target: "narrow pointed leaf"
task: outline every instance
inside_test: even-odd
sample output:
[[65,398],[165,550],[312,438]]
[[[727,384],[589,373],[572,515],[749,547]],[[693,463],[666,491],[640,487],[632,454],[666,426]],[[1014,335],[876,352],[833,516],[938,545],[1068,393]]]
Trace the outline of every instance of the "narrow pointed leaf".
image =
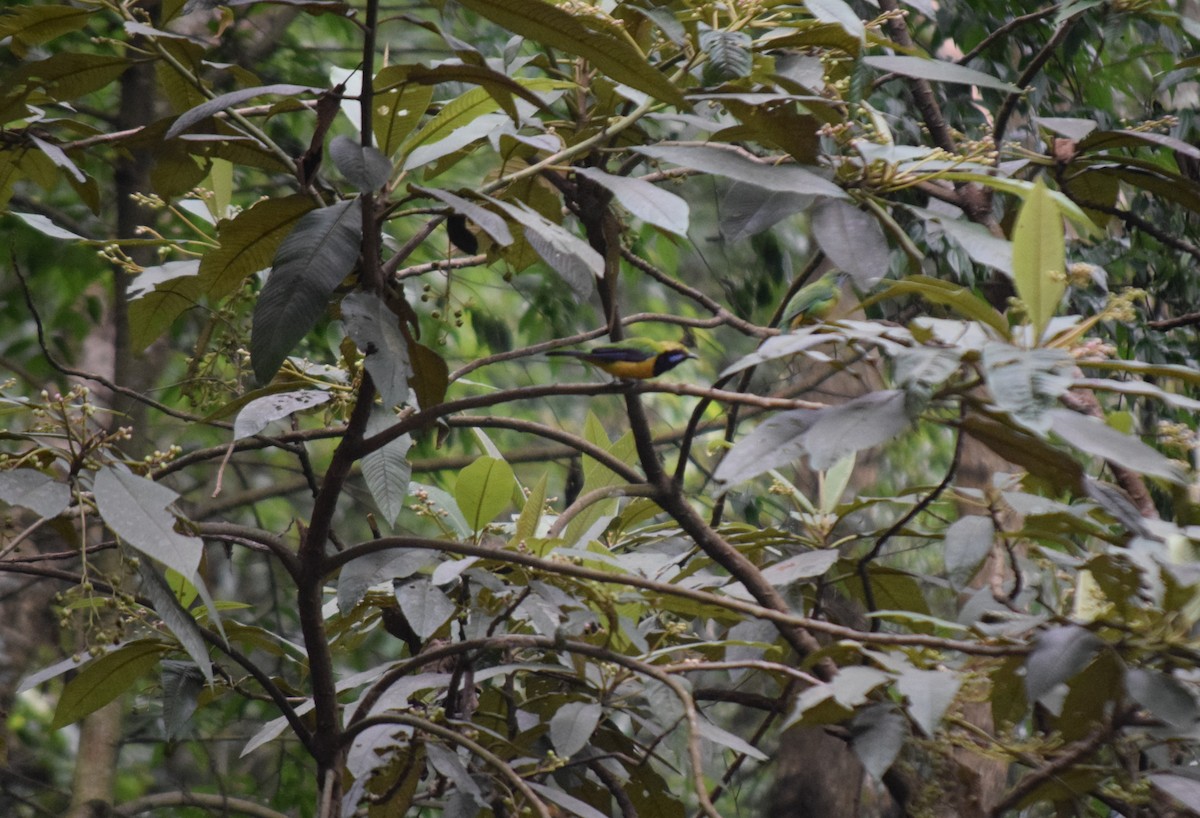
[[386,407],[392,407],[409,401],[409,381],[412,376],[408,342],[400,328],[400,319],[378,296],[363,291],[346,295],[341,304],[342,315],[348,334],[365,356],[364,363]]
[[266,95],[279,95],[292,96],[319,93],[322,89],[308,86],[289,84],[273,84],[269,85],[242,89],[224,94],[192,108],[180,115],[167,131],[164,138],[172,139],[205,119],[255,97]]
[[862,59],[865,64],[878,70],[910,77],[938,82],[972,85],[998,90],[1013,94],[1021,94],[1021,89],[983,72],[953,63],[932,59],[909,56],[867,56]]
[[1024,304],[1031,324],[1035,342],[1040,339],[1047,324],[1056,311],[1066,290],[1065,245],[1062,216],[1058,207],[1039,177],[1020,209],[1013,235],[1013,275],[1017,293]]
[[58,729],[81,719],[128,691],[135,682],[149,673],[158,663],[161,656],[169,647],[163,643],[150,640],[140,640],[119,647],[86,664],[64,687],[54,714],[50,729]]
[[634,178],[610,174],[595,168],[581,168],[575,168],[575,173],[586,177],[610,191],[624,208],[641,220],[681,236],[686,236],[689,222],[689,206],[684,199],[649,182]]
[[269,382],[288,355],[326,312],[330,295],[356,265],[361,237],[361,209],[358,200],[347,200],[308,213],[302,217],[277,251],[271,272],[255,306],[251,334],[250,352],[255,374],[261,385]]
[[199,567],[203,546],[199,538],[179,534],[173,529],[177,518],[166,509],[179,497],[174,491],[160,484],[134,474],[123,467],[104,466],[98,471],[94,484],[94,494],[101,515],[106,525],[131,546],[185,577],[193,577]]
[[650,145],[634,147],[636,151],[652,158],[749,184],[768,190],[785,193],[816,195],[834,198],[848,198],[847,194],[835,183],[814,172],[794,164],[775,165],[756,162],[732,151],[709,146]]
[[[411,465],[407,456],[412,441],[410,435],[403,435],[380,448],[364,456],[362,462],[363,477],[376,504],[389,526],[393,525],[403,508],[411,476]],[[381,432],[396,420],[393,414],[376,406],[368,422],[366,432],[368,436]]]

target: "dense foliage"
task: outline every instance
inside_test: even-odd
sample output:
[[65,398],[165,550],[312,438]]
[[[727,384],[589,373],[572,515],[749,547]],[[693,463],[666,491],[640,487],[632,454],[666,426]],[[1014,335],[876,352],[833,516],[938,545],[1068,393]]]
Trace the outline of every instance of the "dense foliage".
[[[0,15],[0,206],[10,246],[0,287],[3,431],[0,458],[5,665],[0,699],[9,713],[0,804],[8,815],[119,813],[352,815],[1166,815],[1200,810],[1196,427],[1200,158],[1195,122],[1199,26],[1178,3],[1076,0],[1038,9],[998,2],[564,2],[501,0],[382,4],[375,0],[86,0],[9,6]],[[686,344],[697,356],[653,378],[613,380],[552,351],[631,336]]]

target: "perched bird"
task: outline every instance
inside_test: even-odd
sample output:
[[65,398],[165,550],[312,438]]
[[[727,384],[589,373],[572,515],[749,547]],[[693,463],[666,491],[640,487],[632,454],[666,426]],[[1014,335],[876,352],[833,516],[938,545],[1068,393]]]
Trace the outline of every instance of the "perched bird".
[[642,337],[630,337],[619,342],[600,345],[584,350],[563,349],[550,351],[547,355],[575,357],[588,363],[617,378],[628,379],[647,379],[664,373],[688,359],[697,357],[677,342],[660,341]]
[[814,323],[821,320],[830,314],[841,298],[840,278],[843,274],[836,272],[831,272],[801,288],[790,300],[783,314],[785,323],[794,330],[807,323]]

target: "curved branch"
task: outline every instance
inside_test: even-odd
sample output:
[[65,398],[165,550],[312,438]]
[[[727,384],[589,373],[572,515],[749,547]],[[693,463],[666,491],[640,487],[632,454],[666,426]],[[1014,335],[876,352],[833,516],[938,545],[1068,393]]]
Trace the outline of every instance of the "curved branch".
[[215,793],[181,792],[157,793],[138,798],[113,808],[113,814],[120,816],[132,816],[153,810],[170,807],[198,807],[210,810],[223,815],[242,814],[256,818],[289,818],[286,814],[249,800]]

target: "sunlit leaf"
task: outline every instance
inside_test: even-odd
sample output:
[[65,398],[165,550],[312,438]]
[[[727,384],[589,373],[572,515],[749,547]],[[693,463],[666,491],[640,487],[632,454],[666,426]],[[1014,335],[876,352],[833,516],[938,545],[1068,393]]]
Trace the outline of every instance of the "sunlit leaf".
[[481,457],[459,472],[455,487],[455,498],[473,531],[479,532],[499,514],[510,502],[516,483],[512,468],[505,461],[489,457]]
[[687,236],[689,221],[689,206],[684,199],[649,182],[635,178],[610,174],[595,168],[578,167],[574,172],[595,182],[611,192],[622,206],[636,217],[648,223],[681,236]]
[[1033,328],[1035,341],[1040,339],[1047,324],[1056,311],[1066,290],[1065,241],[1060,211],[1039,177],[1019,211],[1013,234],[1013,277],[1018,295],[1021,299]]

